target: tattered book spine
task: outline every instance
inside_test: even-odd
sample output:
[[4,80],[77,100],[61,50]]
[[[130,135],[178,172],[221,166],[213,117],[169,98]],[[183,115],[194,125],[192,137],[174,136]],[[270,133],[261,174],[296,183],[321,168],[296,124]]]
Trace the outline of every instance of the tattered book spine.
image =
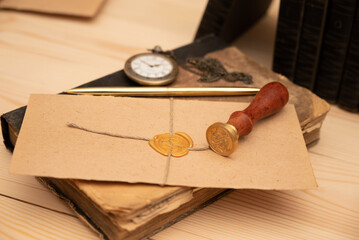
[[280,3],[280,8],[279,12],[275,44],[273,64],[273,71],[280,73],[287,77],[288,79],[293,80],[296,63],[297,54],[298,50],[304,12],[305,0],[282,0]]
[[320,53],[326,17],[329,0],[307,0],[306,2],[300,39],[295,70],[293,82],[304,87],[313,91],[315,82],[318,62]]
[[331,0],[328,10],[328,15],[323,38],[322,48],[320,56],[316,81],[314,89],[315,93],[324,98],[330,102],[335,103],[338,98],[346,58],[352,29],[357,0]]
[[347,110],[354,112],[359,112],[359,6],[357,6],[356,15],[353,26],[353,31],[351,35],[351,38],[348,49],[348,52],[345,65],[344,70],[341,88],[340,87],[339,99],[338,101],[339,105]]

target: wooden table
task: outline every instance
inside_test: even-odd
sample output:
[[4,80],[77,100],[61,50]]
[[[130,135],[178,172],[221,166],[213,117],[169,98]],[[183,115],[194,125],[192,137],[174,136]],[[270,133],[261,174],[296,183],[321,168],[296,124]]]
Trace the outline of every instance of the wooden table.
[[[0,17],[0,112],[4,113],[26,104],[30,93],[56,93],[121,69],[126,59],[130,56],[159,44],[165,49],[171,49],[188,43],[192,41],[206,4],[205,0],[187,1],[174,0],[138,1],[130,1],[108,0],[96,19],[88,19],[9,11],[1,11]],[[317,190],[303,191],[274,191],[238,190],[154,236],[150,239],[327,239],[359,239],[359,115],[346,112],[333,105],[323,125],[319,143],[308,150],[319,186]],[[32,177],[8,174],[11,153],[2,145],[0,149],[0,239],[99,239],[92,231],[80,222],[66,206]],[[278,1],[274,1],[266,17],[247,33],[234,43],[243,51],[255,59],[270,67],[278,5]]]

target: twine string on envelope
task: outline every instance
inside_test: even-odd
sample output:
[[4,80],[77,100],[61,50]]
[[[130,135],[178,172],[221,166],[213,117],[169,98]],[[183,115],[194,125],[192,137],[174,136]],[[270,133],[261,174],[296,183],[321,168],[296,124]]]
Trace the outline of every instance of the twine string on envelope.
[[[165,170],[163,180],[161,185],[164,186],[167,182],[168,176],[169,174],[172,151],[174,147],[181,147],[183,146],[178,146],[173,144],[172,140],[173,136],[173,125],[174,119],[173,115],[174,109],[174,101],[172,97],[170,99],[170,112],[169,110],[170,118],[169,125],[170,141],[169,139],[170,144],[170,148],[169,152],[167,156]],[[127,139],[140,140],[145,141],[149,141],[152,139],[150,138],[143,137],[139,136],[134,136],[121,134],[117,134],[109,132],[103,131],[98,131],[87,128],[71,122],[69,122],[66,124],[69,128],[70,127],[85,131],[92,133],[98,134]],[[187,150],[192,151],[203,151],[208,150],[210,149],[208,145],[203,147],[198,147],[186,148]]]
[[170,149],[167,157],[166,164],[165,172],[162,184],[162,187],[167,181],[169,172],[171,156],[172,154],[173,146],[174,146],[172,141],[173,135],[173,108],[174,102],[172,96],[170,99],[170,121],[169,125],[170,139],[169,138],[170,145]]
[[81,126],[78,125],[74,123],[70,122],[69,121],[66,125],[69,127],[75,128],[78,129],[89,132],[97,134],[105,135],[113,137],[123,138],[128,139],[140,140],[149,141],[152,139],[148,138],[137,136],[133,136],[120,134],[116,134],[104,131],[100,131],[92,130],[88,128]]

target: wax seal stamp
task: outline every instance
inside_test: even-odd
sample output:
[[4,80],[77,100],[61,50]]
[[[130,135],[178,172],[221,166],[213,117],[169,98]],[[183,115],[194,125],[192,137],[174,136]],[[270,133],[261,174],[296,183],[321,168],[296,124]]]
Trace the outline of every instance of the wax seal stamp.
[[269,116],[281,110],[285,106],[288,101],[289,97],[288,91],[285,86],[278,82],[271,82],[262,87],[251,103],[245,110],[233,112],[230,117],[227,123],[215,123],[208,128],[206,134],[208,144],[213,151],[224,156],[228,156],[235,151],[238,145],[238,138],[249,134],[252,130],[253,126],[256,121]]
[[232,125],[218,122],[213,124],[207,129],[206,135],[207,141],[209,144],[212,150],[221,155],[225,156],[229,156],[236,148],[238,144],[238,132],[236,128]]
[[190,136],[183,132],[176,132],[172,135],[172,139],[170,133],[165,133],[154,136],[149,142],[150,146],[155,150],[161,154],[167,156],[168,156],[171,151],[171,156],[177,157],[181,157],[185,155],[190,151],[187,149],[193,147],[193,141]]

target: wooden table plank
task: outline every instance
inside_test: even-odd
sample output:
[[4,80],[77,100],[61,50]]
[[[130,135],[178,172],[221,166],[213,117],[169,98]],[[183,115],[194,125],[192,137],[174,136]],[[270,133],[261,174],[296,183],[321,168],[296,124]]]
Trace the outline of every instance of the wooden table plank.
[[181,236],[189,236],[195,239],[349,239],[354,239],[359,235],[359,231],[357,227],[358,218],[344,212],[338,211],[338,207],[334,204],[329,203],[318,196],[314,196],[306,192],[296,191],[269,191],[247,190],[237,190],[237,191],[178,223],[172,227],[163,231],[152,238],[155,239],[181,239]]
[[17,199],[32,205],[42,206],[44,208],[74,216],[74,213],[66,206],[64,202],[59,199],[47,188],[38,182],[34,177],[11,174],[8,172],[10,161],[11,153],[2,146],[0,149],[0,195],[13,199]]
[[356,113],[352,113],[345,111],[341,109],[336,106],[332,106],[330,112],[329,110],[328,116],[323,123],[321,135],[320,143],[310,148],[308,152],[320,154],[333,158],[338,159],[338,161],[349,161],[355,164],[359,164],[359,115]]
[[36,239],[53,240],[57,239],[62,240],[69,239],[82,239],[87,240],[94,239],[98,239],[98,236],[86,226],[76,217],[58,213],[42,208],[18,201],[2,196],[0,196],[0,236],[2,240],[13,239]]

